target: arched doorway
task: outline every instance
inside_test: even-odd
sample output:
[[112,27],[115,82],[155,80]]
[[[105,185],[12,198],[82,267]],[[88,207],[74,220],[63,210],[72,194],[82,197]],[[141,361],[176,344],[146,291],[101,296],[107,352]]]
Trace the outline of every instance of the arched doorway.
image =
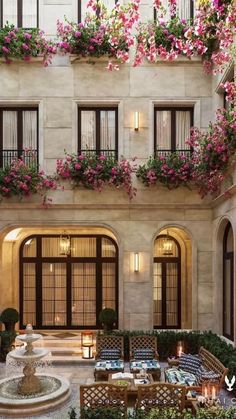
[[23,329],[28,322],[38,329],[48,329],[99,328],[99,314],[103,307],[113,307],[118,313],[118,249],[114,240],[105,235],[70,234],[72,235],[34,235],[26,238],[22,243],[20,249],[20,325]]
[[223,239],[223,335],[229,339],[233,341],[234,339],[234,245],[232,225],[229,221],[225,228]]
[[178,241],[167,232],[167,234],[159,235],[155,241],[154,246],[154,287],[153,291],[154,309],[154,327],[164,329],[174,329],[181,328],[181,250]]

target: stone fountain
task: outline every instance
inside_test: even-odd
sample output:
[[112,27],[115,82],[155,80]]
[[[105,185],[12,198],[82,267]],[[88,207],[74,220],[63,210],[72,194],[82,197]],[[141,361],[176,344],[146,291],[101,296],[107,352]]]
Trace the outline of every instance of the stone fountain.
[[17,336],[17,340],[21,341],[25,346],[9,352],[8,356],[18,364],[22,365],[24,375],[15,375],[12,377],[0,380],[0,414],[9,415],[13,417],[28,417],[34,414],[40,414],[58,406],[65,402],[70,397],[70,386],[68,380],[53,374],[41,374],[36,373],[36,369],[38,362],[48,355],[49,351],[44,348],[34,348],[33,343],[42,338],[42,335],[34,333],[31,325],[27,325],[25,334]]

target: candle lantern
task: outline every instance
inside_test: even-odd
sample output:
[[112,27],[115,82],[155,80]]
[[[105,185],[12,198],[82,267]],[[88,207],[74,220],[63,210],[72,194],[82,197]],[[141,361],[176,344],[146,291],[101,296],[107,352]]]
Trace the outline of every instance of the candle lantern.
[[217,382],[203,381],[202,386],[202,396],[204,396],[206,400],[213,400],[213,401],[217,399],[219,394],[220,389],[219,387],[219,383]]
[[179,357],[183,354],[185,350],[185,346],[183,341],[178,341],[177,344],[177,357]]
[[92,359],[93,357],[93,345],[94,347],[93,338],[93,332],[89,331],[85,331],[81,333],[81,338],[82,354],[82,358],[85,359]]

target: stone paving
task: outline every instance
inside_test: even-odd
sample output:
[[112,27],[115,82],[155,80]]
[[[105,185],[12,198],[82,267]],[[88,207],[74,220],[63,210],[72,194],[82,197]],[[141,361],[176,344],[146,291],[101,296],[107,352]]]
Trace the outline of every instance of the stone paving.
[[[54,411],[50,411],[49,413],[38,416],[27,417],[27,419],[46,419],[50,418],[55,419],[69,419],[69,412],[71,407],[74,407],[79,416],[79,386],[82,384],[90,384],[94,382],[94,375],[93,377],[94,367],[91,365],[71,365],[67,364],[65,365],[59,365],[51,366],[47,371],[48,373],[53,372],[66,378],[70,381],[71,385],[71,397],[69,401],[62,407]],[[236,406],[236,397],[230,393],[223,389],[221,392],[220,398],[223,406]],[[0,379],[6,377],[7,370],[5,364],[0,364]],[[160,363],[162,370],[168,364],[164,363]],[[11,416],[0,416],[1,419],[12,418]],[[128,365],[127,363],[124,370],[128,370]],[[161,378],[163,381],[163,372]],[[9,377],[9,370],[8,375]]]

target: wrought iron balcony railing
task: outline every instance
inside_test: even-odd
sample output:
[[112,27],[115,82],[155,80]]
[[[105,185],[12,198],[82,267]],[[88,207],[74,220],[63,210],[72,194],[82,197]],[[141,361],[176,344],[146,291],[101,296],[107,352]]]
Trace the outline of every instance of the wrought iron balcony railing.
[[14,161],[12,160],[22,159],[25,163],[27,165],[33,165],[38,166],[38,150],[21,150],[3,149],[5,150],[0,150],[0,167],[3,168],[9,165]]
[[103,155],[107,157],[114,157],[117,161],[118,159],[118,151],[114,149],[101,149],[97,150],[87,149],[80,149],[79,151],[78,149],[78,154],[84,154],[93,156],[94,155]]
[[191,158],[192,150],[190,149],[177,149],[173,150],[167,149],[163,149],[161,150],[159,149],[155,151],[155,156],[158,157],[162,156],[164,157],[168,157],[172,154],[175,153],[181,155],[185,155],[183,156]]

